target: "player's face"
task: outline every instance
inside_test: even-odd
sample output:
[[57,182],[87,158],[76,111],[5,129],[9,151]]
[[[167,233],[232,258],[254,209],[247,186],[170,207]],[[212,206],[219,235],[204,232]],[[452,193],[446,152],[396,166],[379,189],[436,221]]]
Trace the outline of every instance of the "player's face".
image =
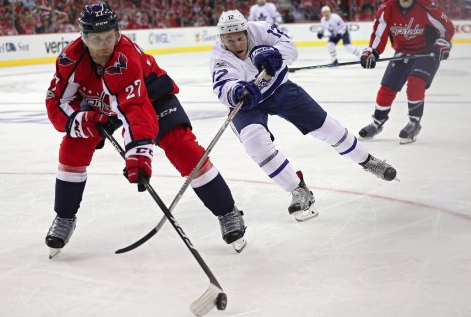
[[225,34],[221,36],[222,43],[224,47],[235,55],[240,59],[245,59],[247,55],[248,51],[248,39],[247,35],[245,31],[240,31],[242,32],[237,32],[233,33]]
[[89,50],[91,56],[94,61],[102,66],[106,66],[105,65],[111,57],[114,51],[114,47],[117,43],[119,38],[119,32],[115,30],[108,31],[97,33],[90,33],[86,34],[82,37],[85,43]]
[[399,3],[402,8],[406,9],[408,8],[413,4],[414,0],[399,0]]
[[322,11],[321,14],[322,12],[322,16],[323,16],[327,19],[330,17],[331,13],[332,12],[325,10],[327,11]]

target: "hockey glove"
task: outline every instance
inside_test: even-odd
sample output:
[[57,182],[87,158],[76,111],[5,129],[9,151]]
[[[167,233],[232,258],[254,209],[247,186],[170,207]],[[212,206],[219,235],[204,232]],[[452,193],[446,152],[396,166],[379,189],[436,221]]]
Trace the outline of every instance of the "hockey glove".
[[153,145],[150,139],[141,139],[131,143],[126,146],[125,163],[126,164],[125,171],[125,175],[130,183],[140,183],[142,176],[149,180],[152,174]]
[[434,42],[434,47],[435,59],[440,61],[442,60],[446,60],[449,56],[449,55],[452,45],[450,42],[443,38],[439,38]]
[[379,57],[379,54],[377,50],[370,47],[364,49],[361,56],[361,66],[366,69],[370,69],[375,68],[376,64],[376,59],[380,58]]
[[242,99],[243,101],[241,108],[244,109],[251,109],[257,105],[260,101],[262,99],[262,95],[258,87],[252,82],[239,82],[230,89],[229,94],[229,101],[233,109]]
[[335,35],[331,35],[329,38],[329,42],[332,42],[336,44],[342,39],[342,35],[341,34],[337,34]]
[[323,38],[324,35],[322,31],[319,31],[317,34],[317,36],[319,40]]
[[262,46],[257,46],[252,49],[250,56],[252,63],[256,66],[259,71],[265,69],[267,74],[273,77],[277,71],[281,69],[283,63],[283,59],[281,54],[278,49],[272,46],[264,45],[260,45]]
[[109,120],[109,118],[105,115],[95,111],[77,111],[72,114],[69,118],[66,124],[66,130],[67,134],[74,138],[99,138],[103,137],[100,132],[98,126],[101,125],[105,127]]

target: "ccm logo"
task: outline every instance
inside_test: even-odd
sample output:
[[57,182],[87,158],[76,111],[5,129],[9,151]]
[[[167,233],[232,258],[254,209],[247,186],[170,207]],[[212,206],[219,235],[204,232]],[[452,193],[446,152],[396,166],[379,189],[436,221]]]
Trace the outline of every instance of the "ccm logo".
[[136,150],[136,154],[140,154],[141,155],[146,154],[150,154],[148,155],[153,156],[153,150],[148,148],[137,148]]

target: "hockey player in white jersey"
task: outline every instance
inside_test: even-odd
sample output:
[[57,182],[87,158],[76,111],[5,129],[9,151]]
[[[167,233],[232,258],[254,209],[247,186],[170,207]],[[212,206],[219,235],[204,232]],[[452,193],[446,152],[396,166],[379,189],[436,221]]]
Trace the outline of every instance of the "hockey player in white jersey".
[[322,18],[321,19],[321,29],[316,36],[321,40],[327,31],[330,35],[327,44],[327,49],[331,57],[333,64],[338,64],[338,61],[336,47],[339,41],[342,40],[343,41],[343,45],[346,51],[354,55],[359,59],[361,55],[361,50],[351,44],[351,41],[347,26],[347,25],[339,15],[331,12],[330,6],[323,6],[321,9]]
[[[308,134],[327,143],[342,156],[348,157],[379,178],[390,181],[396,178],[396,170],[387,163],[372,156],[364,146],[339,122],[327,114],[322,107],[299,86],[288,79],[288,66],[296,60],[298,55],[297,48],[286,34],[266,22],[248,22],[238,10],[222,12],[217,25],[219,39],[213,47],[210,60],[210,67],[213,83],[213,90],[221,102],[231,110],[242,102],[241,108],[234,117],[232,123],[232,128],[239,138],[248,154],[271,179],[283,189],[293,195],[288,211],[299,222],[318,216],[314,206],[315,198],[304,182],[303,174],[295,170],[285,155],[276,148],[273,135],[268,129],[268,115],[277,115],[285,119],[299,129],[302,134]],[[271,79],[263,80],[256,86],[254,80],[264,68]]]
[[252,5],[250,9],[248,20],[251,21],[265,21],[270,24],[278,26],[282,23],[282,19],[281,15],[277,10],[276,5],[265,0],[257,0],[257,4]]

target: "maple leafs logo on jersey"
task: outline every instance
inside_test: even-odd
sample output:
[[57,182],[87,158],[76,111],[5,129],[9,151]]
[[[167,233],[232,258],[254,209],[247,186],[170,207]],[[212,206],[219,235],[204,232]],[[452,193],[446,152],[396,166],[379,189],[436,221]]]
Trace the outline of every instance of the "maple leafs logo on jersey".
[[128,60],[126,56],[120,52],[118,58],[119,59],[115,62],[113,66],[108,67],[105,71],[107,74],[111,75],[122,74],[122,69],[127,69],[127,64]]
[[59,55],[58,60],[59,58],[59,65],[65,66],[69,66],[75,63],[76,61],[71,59],[68,57],[67,57],[65,52],[63,52]]

